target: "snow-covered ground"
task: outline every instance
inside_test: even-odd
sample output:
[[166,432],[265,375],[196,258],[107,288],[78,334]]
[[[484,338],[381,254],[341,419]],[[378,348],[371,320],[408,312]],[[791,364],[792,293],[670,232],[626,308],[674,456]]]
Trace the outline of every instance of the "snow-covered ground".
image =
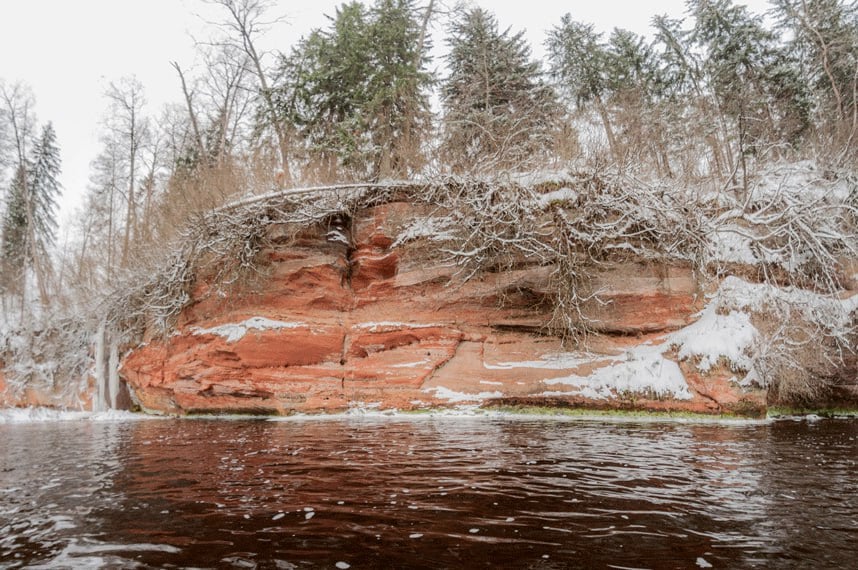
[[723,358],[729,363],[731,369],[748,371],[752,369],[753,363],[751,349],[759,334],[751,323],[750,314],[733,309],[727,314],[719,314],[719,300],[714,300],[707,305],[699,315],[699,319],[694,323],[670,335],[667,343],[678,348],[678,356],[680,360],[695,360],[700,371],[707,372]]

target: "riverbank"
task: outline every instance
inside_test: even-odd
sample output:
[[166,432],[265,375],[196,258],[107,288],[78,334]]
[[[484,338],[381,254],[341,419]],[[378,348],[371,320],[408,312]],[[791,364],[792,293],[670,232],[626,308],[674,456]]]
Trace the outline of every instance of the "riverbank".
[[231,414],[168,415],[118,410],[99,412],[62,410],[54,408],[0,408],[0,424],[70,422],[88,421],[99,422],[157,421],[178,419],[192,421],[261,421],[278,422],[329,421],[374,419],[383,421],[449,419],[504,420],[534,420],[604,422],[722,424],[733,425],[764,423],[771,421],[858,420],[858,409],[830,409],[800,410],[781,408],[769,411],[767,415],[760,417],[751,417],[732,414],[715,415],[686,412],[663,412],[600,410],[577,408],[555,408],[516,406],[460,406],[452,408],[427,408],[406,411],[354,408],[345,412],[308,414],[298,413],[286,416],[270,416]]

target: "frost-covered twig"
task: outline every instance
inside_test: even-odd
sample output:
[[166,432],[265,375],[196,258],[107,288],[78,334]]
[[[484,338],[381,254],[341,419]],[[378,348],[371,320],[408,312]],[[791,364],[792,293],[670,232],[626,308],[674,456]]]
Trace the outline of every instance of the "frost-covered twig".
[[735,236],[735,241],[745,253],[738,258],[742,261],[757,266],[767,282],[795,285],[831,294],[841,289],[839,266],[841,258],[858,258],[858,182],[846,175],[827,180],[819,173],[807,166],[798,165],[784,172],[776,171],[765,175],[744,204],[734,203],[713,218],[711,243],[716,246],[728,235]]
[[720,309],[749,312],[759,333],[755,353],[753,378],[761,387],[771,389],[775,400],[796,405],[823,401],[841,381],[840,375],[850,360],[856,357],[858,338],[858,296],[843,301],[837,297],[791,287],[784,288],[766,284],[753,284],[734,277],[728,277],[719,290]]

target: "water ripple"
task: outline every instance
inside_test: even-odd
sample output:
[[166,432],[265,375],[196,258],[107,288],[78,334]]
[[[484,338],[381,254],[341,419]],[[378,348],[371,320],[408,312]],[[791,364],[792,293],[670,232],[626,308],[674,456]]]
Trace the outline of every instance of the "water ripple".
[[781,422],[735,425],[584,422],[444,418],[424,420],[358,418],[301,422],[211,421],[0,423],[0,566],[59,568],[84,566],[290,568],[348,563],[352,567],[577,567],[692,568],[707,564],[717,567],[849,566],[858,552],[858,478],[853,475],[858,453],[858,427],[850,422]]

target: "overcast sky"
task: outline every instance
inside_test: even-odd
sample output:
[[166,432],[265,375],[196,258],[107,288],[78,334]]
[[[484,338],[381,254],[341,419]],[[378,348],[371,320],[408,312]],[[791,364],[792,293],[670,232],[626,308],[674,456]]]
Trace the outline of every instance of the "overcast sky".
[[[150,111],[154,113],[166,102],[180,101],[181,94],[175,72],[169,62],[175,60],[185,67],[194,65],[194,37],[202,39],[211,34],[202,18],[217,18],[201,0],[1,0],[0,5],[0,77],[7,82],[22,81],[30,85],[38,102],[35,109],[40,123],[53,120],[62,154],[64,195],[61,214],[64,220],[73,214],[89,179],[89,165],[99,150],[98,134],[106,103],[103,94],[108,82],[133,73],[144,84]],[[665,13],[679,18],[685,11],[684,0],[503,0],[483,0],[478,4],[495,12],[502,27],[510,26],[515,32],[524,29],[536,56],[540,58],[546,30],[557,24],[564,13],[570,12],[576,20],[592,23],[606,33],[616,26],[647,34],[652,15]],[[287,18],[284,24],[272,30],[265,39],[264,48],[285,51],[311,29],[327,25],[324,14],[331,14],[342,1],[324,0],[280,0],[277,12]],[[765,0],[746,1],[756,13],[766,9]]]

